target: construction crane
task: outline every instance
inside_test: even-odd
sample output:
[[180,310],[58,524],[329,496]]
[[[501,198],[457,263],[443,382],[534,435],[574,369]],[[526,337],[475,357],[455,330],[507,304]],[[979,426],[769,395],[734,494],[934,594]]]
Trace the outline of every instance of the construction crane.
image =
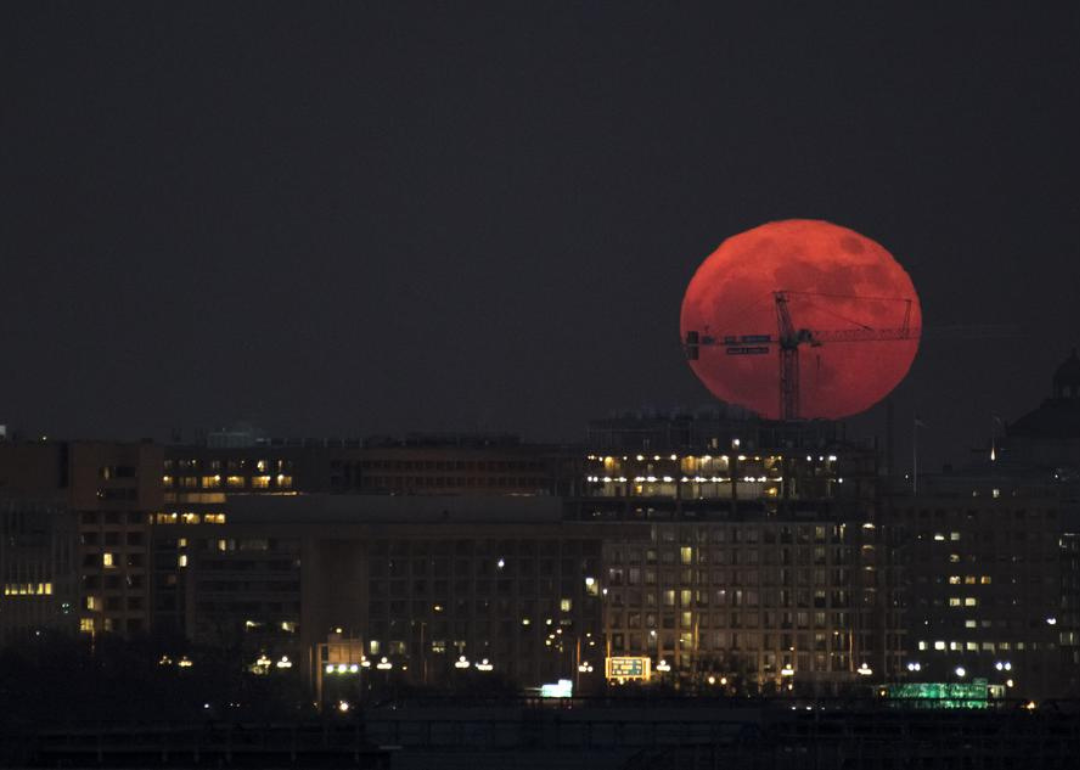
[[[800,347],[805,346],[816,348],[826,344],[839,343],[900,341],[918,339],[921,329],[910,325],[912,299],[900,297],[870,297],[784,290],[771,292],[775,310],[777,325],[777,334],[747,334],[712,336],[707,327],[703,330],[687,330],[684,342],[684,349],[688,360],[699,360],[701,348],[717,347],[724,349],[726,355],[767,355],[775,343],[779,348],[779,414],[781,420],[796,420],[800,418]],[[899,327],[891,328],[877,328],[846,318],[853,328],[828,330],[814,330],[800,327],[793,321],[789,304],[791,295],[851,300],[904,303],[903,319]]]

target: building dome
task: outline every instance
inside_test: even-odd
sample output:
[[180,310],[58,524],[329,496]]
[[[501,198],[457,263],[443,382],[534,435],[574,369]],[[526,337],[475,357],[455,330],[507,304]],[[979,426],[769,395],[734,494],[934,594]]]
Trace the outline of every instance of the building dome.
[[1065,360],[1056,370],[1053,377],[1053,398],[1058,399],[1080,399],[1080,357],[1074,347],[1070,357]]

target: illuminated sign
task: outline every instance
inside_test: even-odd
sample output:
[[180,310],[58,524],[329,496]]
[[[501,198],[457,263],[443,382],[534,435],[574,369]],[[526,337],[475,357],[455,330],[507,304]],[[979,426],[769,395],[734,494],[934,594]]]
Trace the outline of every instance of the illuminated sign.
[[561,679],[555,684],[545,684],[540,687],[540,696],[544,698],[568,698],[573,696],[573,683],[571,680]]
[[606,661],[606,675],[608,679],[614,679],[622,681],[629,680],[649,680],[651,671],[651,660],[647,657],[608,657]]
[[909,706],[919,708],[964,709],[987,709],[989,689],[986,679],[977,679],[972,683],[914,683],[890,685],[885,688],[885,696],[896,705],[903,703]]

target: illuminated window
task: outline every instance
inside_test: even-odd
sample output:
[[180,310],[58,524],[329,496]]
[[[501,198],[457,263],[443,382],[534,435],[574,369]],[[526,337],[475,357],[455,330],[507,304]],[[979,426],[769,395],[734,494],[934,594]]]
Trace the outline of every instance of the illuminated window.
[[257,470],[261,473],[265,473],[267,469],[268,465],[267,461],[263,460],[259,460],[256,464]]
[[369,646],[370,654],[375,655],[379,654],[381,648],[379,640],[373,639],[369,641]]
[[215,489],[221,486],[221,475],[214,475],[212,476],[203,476],[201,480],[203,489]]
[[988,585],[992,583],[992,579],[991,576],[983,575],[980,580],[980,583],[984,585]]
[[964,601],[964,606],[977,606],[978,602],[977,598],[973,597],[966,597]]
[[977,577],[973,575],[969,575],[965,577],[964,583],[968,585],[974,585],[977,581]]
[[976,628],[978,624],[976,620],[968,619],[970,620],[965,620],[965,628]]
[[934,641],[934,649],[938,651],[942,651],[946,649],[946,643],[943,641]]
[[950,532],[950,540],[953,541],[959,541],[961,538],[961,534],[958,532],[953,531],[955,532]]
[[277,477],[277,486],[280,488],[291,488],[293,483],[293,478],[289,475],[279,474]]
[[692,564],[693,556],[693,551],[692,547],[686,546],[680,547],[680,557],[682,565],[688,565]]
[[171,488],[174,484],[174,480],[172,476],[164,475],[162,481],[164,488]]
[[185,476],[180,478],[180,486],[183,488],[196,488],[198,485],[198,478],[193,476]]
[[256,489],[266,489],[270,487],[271,476],[252,476],[252,487]]
[[950,576],[948,580],[949,584],[957,585],[961,583],[961,576]]
[[186,547],[188,543],[187,538],[179,538],[178,541],[178,547],[182,548]]
[[978,651],[979,647],[978,642],[968,641],[966,644],[966,649],[969,651]]
[[86,609],[93,611],[97,611],[101,609],[101,602],[99,598],[94,596],[87,596],[85,599],[85,605]]
[[19,584],[5,584],[4,589],[4,595],[9,596],[16,596],[51,595],[52,591],[52,583],[47,583],[27,584],[21,583]]
[[182,568],[188,566],[188,558],[187,554],[182,554],[178,556],[177,565]]
[[106,552],[102,554],[102,563],[104,567],[108,568],[112,568],[116,566],[114,558],[114,554],[110,552]]
[[197,513],[191,512],[183,513],[181,519],[184,524],[196,524],[200,523],[200,515]]
[[80,632],[87,633],[93,633],[95,629],[94,620],[93,618],[80,618]]
[[927,650],[928,646],[928,645],[926,641],[919,641],[918,644],[918,650],[923,651]]
[[957,607],[961,606],[961,599],[958,597],[949,597],[949,607]]
[[229,488],[243,488],[245,485],[245,478],[242,476],[237,476],[233,475],[227,477],[226,481]]
[[562,598],[560,601],[560,610],[563,612],[570,612],[572,608],[572,600],[568,598]]
[[960,555],[957,553],[952,553],[949,557],[950,563],[960,563]]

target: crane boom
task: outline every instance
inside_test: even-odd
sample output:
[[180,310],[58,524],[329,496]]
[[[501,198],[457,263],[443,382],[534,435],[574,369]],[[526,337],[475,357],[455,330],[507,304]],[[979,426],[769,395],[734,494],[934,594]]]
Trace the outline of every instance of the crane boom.
[[907,298],[867,298],[852,296],[844,298],[853,299],[901,301],[906,303],[902,324],[898,327],[877,329],[854,321],[856,328],[824,330],[801,329],[793,322],[789,306],[789,294],[812,294],[808,292],[791,292],[780,290],[772,292],[778,333],[729,335],[715,337],[695,330],[687,332],[684,347],[688,360],[699,360],[701,347],[722,347],[727,355],[767,355],[775,343],[779,349],[779,371],[780,419],[797,420],[801,415],[799,349],[803,345],[818,347],[828,343],[844,343],[918,340],[920,328],[910,326],[911,300]]

